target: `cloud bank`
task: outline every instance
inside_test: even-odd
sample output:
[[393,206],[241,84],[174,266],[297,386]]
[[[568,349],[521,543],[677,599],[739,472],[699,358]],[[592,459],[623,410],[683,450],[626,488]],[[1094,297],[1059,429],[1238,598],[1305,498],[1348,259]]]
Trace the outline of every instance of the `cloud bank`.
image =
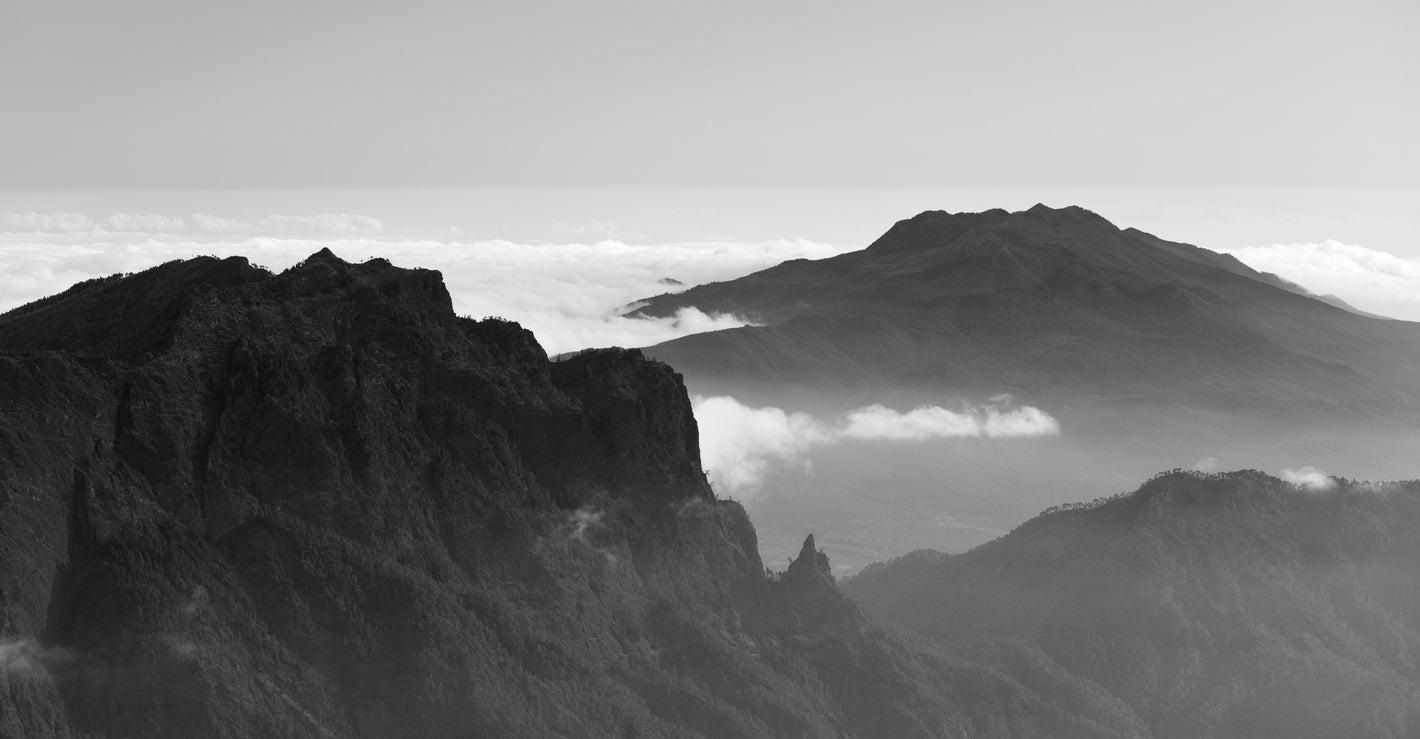
[[1289,469],[1284,469],[1281,474],[1281,479],[1301,489],[1320,492],[1333,489],[1337,483],[1322,470],[1312,466],[1305,466],[1297,470]]
[[815,449],[848,441],[918,442],[946,438],[1026,438],[1059,435],[1060,427],[1055,418],[1035,407],[1002,408],[1010,398],[957,411],[937,406],[923,406],[904,413],[876,404],[853,410],[831,423],[803,412],[788,412],[776,407],[751,408],[728,396],[693,396],[692,403],[699,427],[702,463],[721,492],[742,496],[757,493],[770,470],[777,467],[811,469],[811,453]]
[[157,214],[114,213],[101,217],[92,217],[82,214],[62,211],[44,212],[25,211],[0,214],[0,232],[41,236],[59,234],[82,234],[99,237],[109,234],[146,234],[156,236],[182,234],[192,231],[204,234],[241,234],[354,236],[379,234],[384,229],[381,221],[367,216],[346,214],[280,215],[265,216],[254,223],[198,213],[187,218]]
[[187,228],[183,218],[154,214],[138,214],[116,213],[100,218],[91,218],[83,214],[59,211],[42,213],[31,211],[0,214],[0,232],[42,234],[49,233],[67,234],[120,232],[124,233],[167,232],[182,232]]
[[771,466],[809,467],[809,451],[816,447],[837,441],[834,430],[813,416],[802,412],[788,413],[777,407],[754,408],[740,403],[732,397],[722,396],[709,397],[693,396],[692,403],[699,430],[702,464],[709,473],[712,482],[724,492],[740,495],[757,491]]
[[[476,318],[499,316],[515,320],[532,330],[550,355],[595,346],[646,346],[686,335],[746,325],[745,319],[687,309],[670,318],[622,318],[623,307],[638,299],[682,288],[661,282],[668,277],[688,285],[733,278],[794,258],[824,258],[846,249],[802,240],[755,242],[716,241],[639,245],[611,239],[587,243],[528,244],[499,240],[480,241],[405,239],[387,233],[378,219],[348,214],[322,214],[238,220],[205,213],[180,217],[115,214],[98,219],[77,213],[0,213],[0,312],[63,290],[79,280],[144,269],[172,260],[204,255],[249,257],[254,263],[279,271],[326,247],[350,262],[381,256],[400,266],[441,270],[458,313]],[[152,227],[148,231],[122,230],[141,226]]]
[[1204,473],[1213,473],[1218,471],[1221,467],[1220,460],[1214,457],[1209,456],[1200,459],[1190,468],[1192,471]]
[[1420,320],[1420,258],[1405,258],[1357,245],[1329,240],[1317,243],[1277,244],[1228,250],[1234,256],[1255,269],[1276,274],[1315,293],[1335,295],[1362,310],[1407,320]]
[[0,673],[24,673],[37,670],[43,670],[53,666],[61,666],[71,660],[71,654],[65,649],[47,647],[30,638],[0,640]]

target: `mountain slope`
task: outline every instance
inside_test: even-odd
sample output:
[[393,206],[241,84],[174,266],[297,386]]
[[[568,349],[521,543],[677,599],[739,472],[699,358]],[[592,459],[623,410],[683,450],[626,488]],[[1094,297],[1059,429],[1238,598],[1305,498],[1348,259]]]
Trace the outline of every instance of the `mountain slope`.
[[1344,416],[1378,412],[1410,418],[1420,416],[1420,377],[1410,370],[1420,359],[1420,325],[1370,318],[1329,305],[1225,255],[1124,229],[1080,207],[1053,209],[1040,205],[1023,212],[925,213],[898,223],[866,249],[818,261],[794,260],[745,277],[650,299],[635,315],[666,316],[687,305],[706,311],[735,313],[765,324],[686,337],[649,348],[648,353],[681,369],[696,385],[718,390],[750,383],[793,383],[827,387],[907,387],[932,392],[992,393],[1007,390],[1060,403],[1138,398],[1236,409],[1289,410],[1301,405]]
[[985,662],[994,662],[1029,685],[1037,672],[1069,675],[1055,694],[1067,701],[1080,690],[1101,690],[1129,707],[1157,737],[1413,737],[1420,728],[1420,496],[1418,482],[1376,486],[1342,481],[1329,491],[1305,491],[1258,472],[1223,474],[1168,473],[1128,495],[1047,512],[994,541],[959,556],[923,551],[865,570],[844,585],[851,595],[883,618]]
[[173,262],[136,275],[93,281],[0,318],[0,737],[905,736],[1132,736],[1138,728],[1099,710],[1056,707],[996,672],[906,646],[873,627],[822,571],[812,542],[787,573],[770,577],[759,557],[754,529],[739,504],[715,499],[700,468],[696,426],[680,375],[632,350],[594,350],[554,364],[516,323],[457,318],[438,272],[399,269],[380,259],[352,266],[324,251],[277,276],[237,259]]

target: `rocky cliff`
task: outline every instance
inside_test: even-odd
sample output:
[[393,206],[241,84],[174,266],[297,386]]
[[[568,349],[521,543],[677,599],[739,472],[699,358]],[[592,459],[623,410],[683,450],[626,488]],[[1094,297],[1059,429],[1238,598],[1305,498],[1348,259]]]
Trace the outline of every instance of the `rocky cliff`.
[[700,468],[696,426],[679,374],[635,351],[600,350],[551,363],[530,333],[508,321],[457,318],[438,272],[399,269],[382,260],[349,265],[324,250],[281,275],[239,259],[176,261],[139,274],[92,281],[0,317],[0,737],[897,736],[1126,735],[1131,729],[1053,706],[999,674],[907,646],[872,626],[835,587],[811,541],[788,573],[766,574],[750,522],[737,504],[715,499]]

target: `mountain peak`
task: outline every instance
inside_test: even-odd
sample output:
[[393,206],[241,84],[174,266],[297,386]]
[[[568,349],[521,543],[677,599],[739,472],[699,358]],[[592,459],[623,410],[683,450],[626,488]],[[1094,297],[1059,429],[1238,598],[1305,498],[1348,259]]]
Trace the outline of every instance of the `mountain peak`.
[[998,208],[975,213],[934,210],[921,212],[911,218],[899,221],[878,239],[868,246],[868,250],[883,253],[915,251],[946,247],[977,228],[1015,232],[1032,228],[1032,224],[1049,224],[1052,228],[1071,227],[1090,233],[1117,233],[1120,229],[1107,219],[1085,208],[1073,205],[1057,208],[1038,203],[1026,210],[1011,212]]
[[817,553],[815,538],[811,532],[806,538],[802,545],[799,557],[800,559],[811,558]]
[[868,251],[885,252],[903,252],[923,249],[950,243],[975,227],[1003,219],[1011,214],[999,208],[977,213],[964,212],[954,213],[940,210],[924,211],[909,219],[898,221],[889,230],[867,247]]
[[1118,231],[1118,227],[1107,219],[1092,211],[1077,205],[1070,205],[1055,209],[1040,202],[1028,209],[1012,214],[1018,216],[1024,216],[1051,221],[1071,221],[1079,223],[1090,223],[1106,226],[1111,230]]
[[791,579],[807,578],[812,579],[825,579],[832,582],[831,566],[827,555],[817,549],[814,536],[811,532],[806,538],[797,557],[789,566],[786,572],[787,577]]
[[324,247],[306,259],[305,262],[326,262],[335,263],[343,265],[348,263],[335,254],[328,248],[328,247]]

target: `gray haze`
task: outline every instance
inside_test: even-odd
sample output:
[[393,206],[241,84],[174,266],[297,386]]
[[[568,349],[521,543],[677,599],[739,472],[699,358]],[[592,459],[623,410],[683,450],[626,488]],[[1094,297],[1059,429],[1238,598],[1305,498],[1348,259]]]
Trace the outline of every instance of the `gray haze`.
[[663,1],[287,2],[46,2],[7,0],[0,9],[0,187],[252,186],[936,184],[1415,185],[1420,167],[1420,98],[1414,94],[1420,63],[1420,6],[1413,2],[1016,3]]

